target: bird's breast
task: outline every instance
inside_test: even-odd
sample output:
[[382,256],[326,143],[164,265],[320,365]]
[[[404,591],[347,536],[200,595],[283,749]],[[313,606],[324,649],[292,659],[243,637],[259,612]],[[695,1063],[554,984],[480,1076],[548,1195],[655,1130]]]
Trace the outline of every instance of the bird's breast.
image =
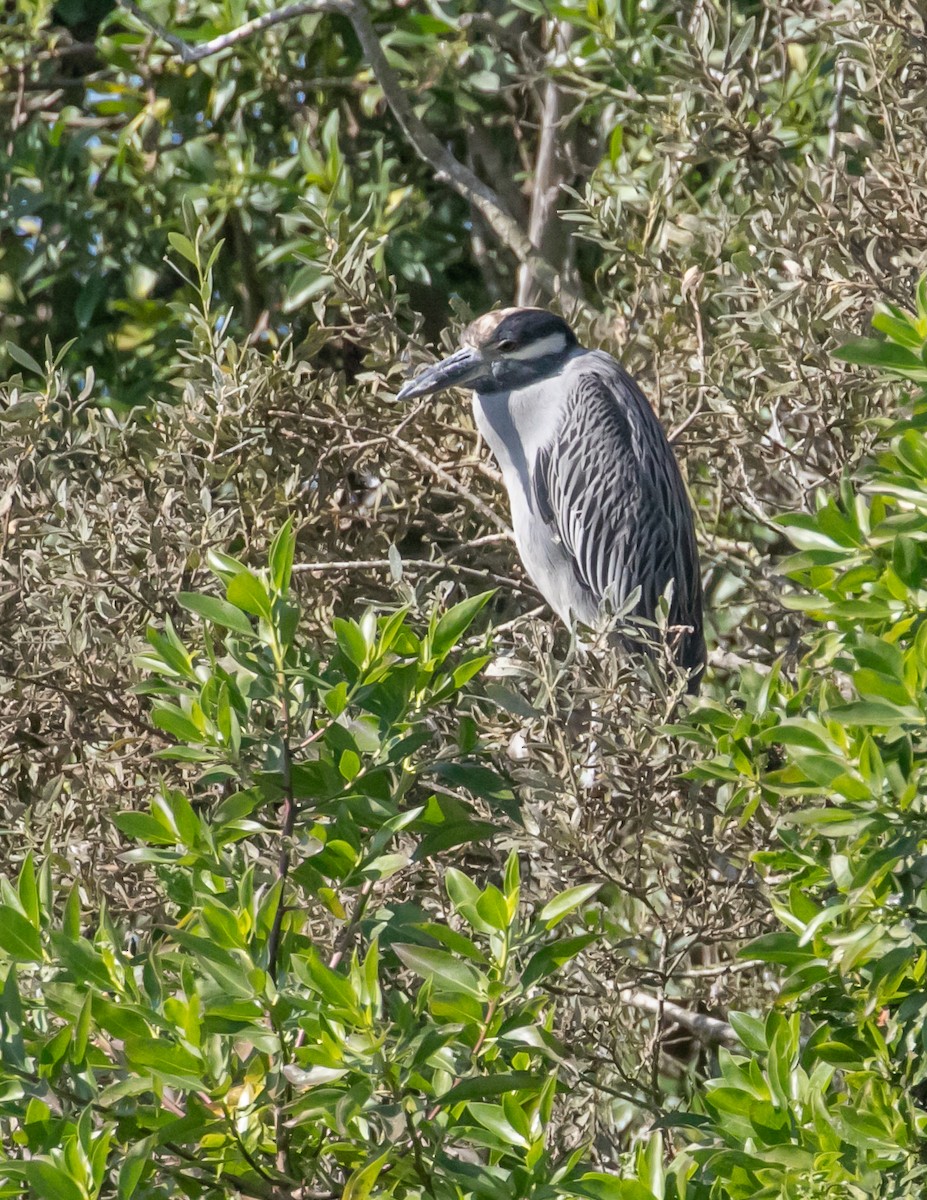
[[498,463],[509,498],[513,530],[521,559],[535,584],[564,622],[570,625],[572,613],[589,622],[594,614],[594,606],[578,583],[573,567],[555,531],[544,519],[538,507],[532,480],[538,454],[555,436],[557,413],[552,420],[550,409],[529,394],[532,389],[523,389],[519,392],[475,394],[473,405],[475,422]]

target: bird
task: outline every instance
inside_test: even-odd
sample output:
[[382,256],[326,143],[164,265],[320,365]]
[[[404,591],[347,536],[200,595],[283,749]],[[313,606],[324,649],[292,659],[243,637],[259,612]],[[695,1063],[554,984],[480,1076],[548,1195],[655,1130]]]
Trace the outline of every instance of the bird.
[[607,610],[652,622],[668,585],[672,584],[668,618],[675,660],[688,674],[688,691],[697,692],[705,662],[701,577],[692,508],[675,455],[655,412],[630,374],[608,352],[583,348],[567,321],[543,308],[519,307],[490,311],[465,327],[457,352],[419,372],[397,392],[397,402],[428,396],[456,387],[472,390],[475,423],[498,463],[509,498],[514,538],[526,572],[563,623],[596,627]]

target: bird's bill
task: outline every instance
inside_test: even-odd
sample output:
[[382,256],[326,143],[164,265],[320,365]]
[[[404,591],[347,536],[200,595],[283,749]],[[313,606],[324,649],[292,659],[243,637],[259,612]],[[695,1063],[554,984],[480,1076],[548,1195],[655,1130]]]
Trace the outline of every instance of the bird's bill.
[[428,395],[455,386],[464,386],[479,375],[484,367],[483,355],[478,351],[468,347],[464,347],[435,365],[428,367],[404,385],[397,395],[397,400],[406,400]]

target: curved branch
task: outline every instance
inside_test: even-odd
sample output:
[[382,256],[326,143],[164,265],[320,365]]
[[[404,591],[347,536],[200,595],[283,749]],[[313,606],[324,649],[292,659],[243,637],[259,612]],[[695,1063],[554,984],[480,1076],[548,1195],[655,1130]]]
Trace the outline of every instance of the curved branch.
[[388,60],[362,0],[304,0],[265,14],[199,45],[191,45],[149,18],[133,0],[119,0],[120,5],[170,46],[183,63],[192,64],[224,51],[269,28],[314,13],[339,13],[351,23],[367,61],[401,130],[416,153],[433,169],[436,181],[448,184],[480,213],[502,245],[510,250],[547,295],[560,297],[576,307],[586,308],[585,302],[560,276],[556,269],[535,250],[528,235],[506,209],[499,196],[467,167],[456,159],[415,113],[398,75]]

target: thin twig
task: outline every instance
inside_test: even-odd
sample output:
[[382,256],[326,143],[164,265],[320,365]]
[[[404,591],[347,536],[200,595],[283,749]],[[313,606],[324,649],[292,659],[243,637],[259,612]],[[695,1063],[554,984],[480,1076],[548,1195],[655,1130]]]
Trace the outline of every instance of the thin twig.
[[[526,581],[521,581],[485,570],[469,567],[454,563],[422,559],[404,559],[401,560],[402,566],[422,570],[440,571],[447,570],[479,580],[483,583],[500,584],[526,594],[541,595]],[[389,559],[373,559],[371,560],[339,560],[294,564],[293,573],[326,573],[345,570],[392,570],[393,565]]]
[[341,931],[336,945],[329,959],[328,964],[329,969],[334,970],[339,964],[349,946],[355,932],[362,919],[371,895],[374,883],[373,879],[367,879],[361,888],[354,911],[349,921]]
[[502,532],[508,532],[508,525],[492,508],[466,488],[447,471],[412,444],[392,433],[388,440],[424,469],[428,471],[467,501],[478,512]]

